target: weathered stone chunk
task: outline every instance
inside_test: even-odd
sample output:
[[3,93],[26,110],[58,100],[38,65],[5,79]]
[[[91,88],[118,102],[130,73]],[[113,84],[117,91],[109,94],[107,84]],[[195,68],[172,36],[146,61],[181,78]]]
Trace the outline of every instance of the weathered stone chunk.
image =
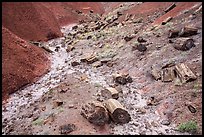
[[178,50],[185,51],[192,49],[190,48],[197,46],[194,44],[194,40],[192,39],[178,39],[175,41],[175,45],[174,43],[173,47]]
[[76,128],[76,125],[72,124],[66,124],[59,127],[59,129],[60,133],[63,134],[68,134],[73,131],[76,130],[77,126]]
[[114,74],[113,76],[113,80],[117,83],[124,85],[127,83],[131,83],[132,82],[132,78],[130,77],[128,73],[122,73],[118,74]]
[[63,103],[64,102],[60,100],[56,100],[53,102],[53,106],[54,108],[62,105]]
[[141,52],[145,52],[147,49],[146,45],[148,44],[140,43],[136,43],[136,44],[132,46],[132,51],[137,50]]

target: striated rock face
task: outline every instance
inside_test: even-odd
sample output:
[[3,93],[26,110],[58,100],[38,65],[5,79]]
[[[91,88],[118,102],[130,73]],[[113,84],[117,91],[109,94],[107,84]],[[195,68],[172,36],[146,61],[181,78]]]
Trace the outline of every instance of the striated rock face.
[[38,77],[47,72],[50,65],[47,54],[40,48],[36,46],[30,44],[24,40],[20,38],[3,26],[2,27],[2,80],[2,94],[4,99],[9,96],[7,95],[14,92],[23,86],[30,83],[35,81],[37,77]]
[[61,36],[62,36],[62,34],[60,30],[60,27],[57,21],[57,20],[51,11],[42,4],[37,2],[36,3],[28,2],[3,2],[2,5],[2,22],[3,26],[7,28],[15,34],[20,37],[26,40],[45,41],[49,39],[49,35],[52,34],[52,37],[55,38]]

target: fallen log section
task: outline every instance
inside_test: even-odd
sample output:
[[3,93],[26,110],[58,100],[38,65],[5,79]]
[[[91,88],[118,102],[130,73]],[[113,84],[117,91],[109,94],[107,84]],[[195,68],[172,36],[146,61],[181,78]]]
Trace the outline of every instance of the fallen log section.
[[175,66],[175,70],[177,73],[182,83],[184,83],[195,80],[197,77],[196,76],[191,70],[188,66],[183,63],[182,63],[180,64],[179,64]]
[[101,102],[97,101],[89,101],[82,106],[81,115],[86,118],[89,122],[99,126],[102,126],[106,124],[107,122],[108,124],[109,118],[108,112]]
[[108,99],[107,101],[106,99],[105,106],[107,109],[111,117],[114,122],[122,124],[127,123],[131,120],[130,114],[128,112],[117,100],[113,99]]

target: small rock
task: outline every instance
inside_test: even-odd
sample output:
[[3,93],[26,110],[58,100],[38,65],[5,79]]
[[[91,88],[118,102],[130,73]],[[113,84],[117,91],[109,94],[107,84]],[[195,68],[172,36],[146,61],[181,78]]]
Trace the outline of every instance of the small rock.
[[92,66],[97,68],[98,67],[102,66],[102,65],[101,61],[97,61],[93,63]]
[[162,120],[161,123],[163,125],[170,125],[170,121],[168,120]]
[[148,104],[146,105],[157,105],[158,103],[156,99],[155,100],[155,96],[154,98],[153,96],[149,98],[146,103]]
[[75,67],[76,66],[81,64],[77,61],[73,61],[72,63],[71,61],[71,66]]
[[178,40],[173,47],[178,50],[185,51],[189,50],[193,47],[195,47],[194,40],[192,39],[189,39],[185,40],[180,40],[182,41]]
[[75,130],[76,130],[76,125],[72,124],[65,124],[67,125],[63,125],[59,127],[59,130],[61,134],[68,134]]
[[191,113],[196,113],[196,111],[195,107],[194,107],[191,105],[187,105],[188,108]]
[[130,74],[121,73],[119,74],[114,74],[113,76],[113,80],[117,83],[124,85],[127,83],[131,83],[132,82],[132,78],[128,75]]
[[145,114],[146,113],[146,109],[142,107],[143,108],[138,108],[137,107],[136,112],[140,114]]
[[124,40],[127,42],[134,38],[134,36],[126,36],[125,35]]
[[74,108],[74,105],[73,104],[69,104],[68,107],[69,108]]
[[58,45],[55,49],[56,52],[58,52],[60,47]]
[[141,37],[138,37],[137,41],[141,43],[147,42],[148,41],[143,38],[143,37],[139,36]]
[[63,103],[64,102],[60,100],[56,100],[53,102],[53,106],[54,108],[62,105]]
[[143,52],[147,50],[147,48],[145,44],[141,44],[141,42],[138,46],[137,44],[137,50],[141,52]]

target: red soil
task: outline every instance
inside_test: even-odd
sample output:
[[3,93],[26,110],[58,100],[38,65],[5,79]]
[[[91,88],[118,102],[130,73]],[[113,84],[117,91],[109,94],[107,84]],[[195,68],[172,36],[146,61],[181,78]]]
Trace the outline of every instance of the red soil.
[[104,13],[104,8],[100,2],[45,2],[41,4],[43,5],[49,9],[54,15],[58,21],[60,25],[60,26],[64,26],[73,23],[75,23],[82,19],[86,19],[85,18],[83,15],[77,14],[76,10],[82,11],[84,13],[89,13],[90,10],[93,10],[94,14],[95,13],[101,14]]
[[[62,36],[60,29],[61,26],[71,24],[69,23],[77,22],[84,17],[77,14],[75,10],[79,10],[87,14],[91,9],[96,13],[102,14],[104,11],[103,7],[101,3],[91,2],[81,3],[83,2],[73,2],[75,3],[68,2],[64,3],[60,2],[55,3],[51,2],[44,3],[42,2],[2,2],[2,25],[4,26],[2,29],[3,44],[2,48],[3,52],[3,60],[2,64],[3,68],[3,72],[2,77],[3,81],[2,85],[3,89],[3,98],[14,92],[25,85],[31,83],[38,77],[47,72],[48,68],[48,59],[42,49],[32,45],[25,41],[47,41],[48,39]],[[51,34],[51,37],[48,36]]]
[[55,17],[54,16],[45,6],[40,3],[24,2],[3,2],[2,5],[2,22],[3,26],[7,28],[15,34],[20,37],[26,40],[44,41],[48,40],[47,36],[50,32],[56,35],[56,37],[62,36],[62,33],[60,32],[60,28]]
[[46,54],[42,49],[36,46],[30,44],[24,40],[20,38],[14,34],[6,28],[2,26],[2,55],[3,59],[2,62],[2,80],[3,78],[2,87],[3,99],[7,98],[9,94],[14,92],[23,86],[36,80],[36,78],[47,72],[50,64]]

